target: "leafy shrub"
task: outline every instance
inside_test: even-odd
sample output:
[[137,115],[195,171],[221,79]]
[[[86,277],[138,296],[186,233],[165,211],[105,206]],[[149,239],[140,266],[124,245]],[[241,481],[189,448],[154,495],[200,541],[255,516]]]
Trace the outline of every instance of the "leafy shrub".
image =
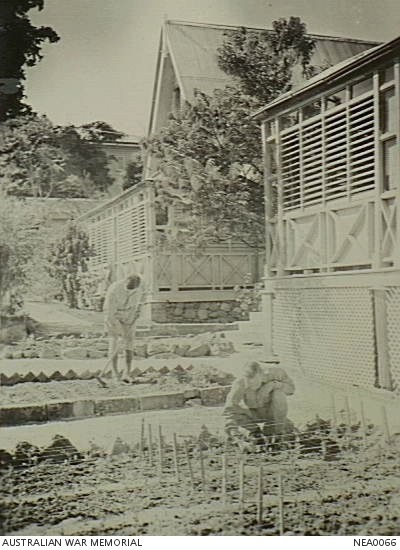
[[81,274],[88,271],[88,261],[95,253],[89,243],[89,237],[84,231],[74,224],[70,224],[67,229],[65,236],[60,240],[52,245],[50,249],[49,261],[49,265],[48,269],[50,276],[58,281],[64,299],[70,308],[79,308],[79,298],[81,290]]
[[241,310],[242,318],[247,319],[250,312],[261,311],[261,292],[263,288],[263,283],[250,283],[252,275],[248,274],[243,285],[237,285],[234,290],[235,292],[235,299],[239,306]]

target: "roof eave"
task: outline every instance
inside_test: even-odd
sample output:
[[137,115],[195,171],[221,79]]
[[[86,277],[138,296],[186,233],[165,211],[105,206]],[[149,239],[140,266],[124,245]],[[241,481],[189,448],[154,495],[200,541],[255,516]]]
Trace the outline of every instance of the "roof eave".
[[251,118],[262,120],[266,118],[266,113],[273,113],[284,105],[291,102],[300,100],[308,96],[316,93],[316,91],[328,84],[333,84],[337,81],[343,79],[354,71],[355,68],[359,69],[372,64],[390,54],[400,47],[400,36],[376,48],[367,51],[361,59],[357,56],[352,60],[351,58],[348,63],[334,71],[324,77],[324,72],[320,74],[318,79],[305,85],[301,88],[285,94],[279,97],[267,105],[254,112]]
[[[273,29],[262,27],[255,27],[244,25],[230,25],[210,23],[186,21],[180,20],[168,19],[166,23],[179,26],[189,26],[222,29],[229,31],[244,28],[248,31],[252,31],[261,32],[266,31],[272,33]],[[357,39],[350,37],[342,37],[316,34],[311,32],[306,32],[307,36],[317,39],[331,40],[341,42],[349,42],[363,44],[373,44],[378,45],[383,42],[364,39]]]
[[148,135],[150,135],[152,131],[155,117],[155,112],[156,108],[158,87],[161,76],[160,72],[162,55],[163,55],[164,33],[164,27],[162,27],[160,35],[159,45],[157,55],[156,69],[152,95],[152,100],[150,112],[148,132]]

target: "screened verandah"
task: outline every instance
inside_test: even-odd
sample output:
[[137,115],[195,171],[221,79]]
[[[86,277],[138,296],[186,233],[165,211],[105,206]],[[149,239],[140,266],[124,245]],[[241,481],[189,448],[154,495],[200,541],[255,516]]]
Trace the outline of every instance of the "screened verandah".
[[90,241],[96,252],[90,263],[90,269],[99,273],[107,269],[112,269],[114,279],[119,279],[133,272],[143,273],[152,300],[156,302],[175,301],[228,300],[234,298],[234,286],[244,284],[251,286],[261,278],[263,266],[263,254],[241,244],[215,244],[199,251],[187,249],[176,251],[170,251],[162,243],[162,235],[173,223],[173,217],[157,216],[153,186],[149,181],[127,191],[88,213],[80,219],[87,225]]
[[[339,86],[329,87],[303,101],[294,109],[283,104],[281,110],[263,122],[267,181],[267,191],[269,195],[269,217],[267,221],[267,265],[270,276],[336,272],[350,270],[380,270],[399,266],[397,209],[399,188],[398,184],[400,163],[399,134],[400,115],[399,100],[399,65],[397,60],[387,61],[362,75],[356,74]],[[271,200],[272,188],[276,194]]]

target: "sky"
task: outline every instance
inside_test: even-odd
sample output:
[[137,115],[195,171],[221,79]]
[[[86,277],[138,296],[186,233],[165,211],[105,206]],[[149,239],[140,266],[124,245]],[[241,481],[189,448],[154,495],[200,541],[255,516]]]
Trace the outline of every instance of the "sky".
[[400,35],[400,0],[46,0],[43,11],[31,10],[30,16],[35,25],[51,25],[60,36],[60,42],[43,47],[44,58],[38,65],[27,70],[26,92],[28,102],[37,112],[47,114],[55,124],[82,124],[97,120],[107,121],[117,129],[136,137],[144,136],[147,132],[160,32],[165,18],[199,22],[262,27],[270,28],[273,21],[281,17],[300,16],[310,33],[384,41]]

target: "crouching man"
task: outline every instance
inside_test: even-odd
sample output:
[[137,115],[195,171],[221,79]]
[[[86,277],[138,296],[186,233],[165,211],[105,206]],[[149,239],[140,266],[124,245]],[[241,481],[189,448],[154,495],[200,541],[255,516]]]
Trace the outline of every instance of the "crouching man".
[[108,333],[109,337],[109,360],[112,364],[113,374],[116,379],[120,378],[118,367],[119,342],[120,340],[125,352],[125,372],[122,378],[129,380],[131,373],[135,327],[140,311],[143,300],[143,289],[141,283],[141,278],[137,275],[131,275],[125,279],[116,282],[110,285],[107,292],[104,304],[105,324],[105,329]]
[[259,363],[254,361],[247,364],[243,376],[235,380],[227,397],[224,410],[225,422],[225,430],[228,436],[235,438],[241,434],[251,435],[257,441],[261,436],[282,435],[293,430],[293,426],[287,417],[288,408],[287,396],[293,394],[295,390],[294,384],[283,368],[276,366],[261,367]]

